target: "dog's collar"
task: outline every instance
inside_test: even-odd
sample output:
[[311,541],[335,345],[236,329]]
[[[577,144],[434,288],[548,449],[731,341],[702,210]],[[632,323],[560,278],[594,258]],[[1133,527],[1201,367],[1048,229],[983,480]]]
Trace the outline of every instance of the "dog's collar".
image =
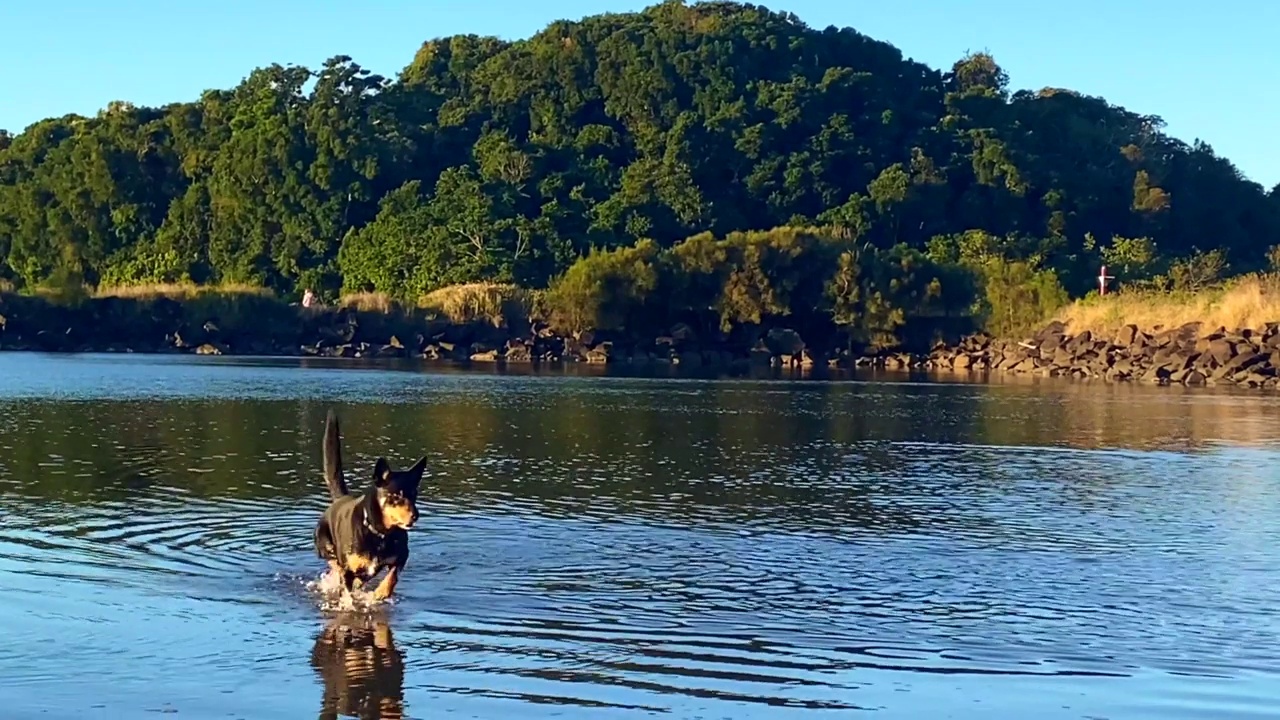
[[365,529],[380,538],[385,537],[387,531],[380,531],[374,527],[372,523],[370,522],[367,513],[362,519],[362,523]]

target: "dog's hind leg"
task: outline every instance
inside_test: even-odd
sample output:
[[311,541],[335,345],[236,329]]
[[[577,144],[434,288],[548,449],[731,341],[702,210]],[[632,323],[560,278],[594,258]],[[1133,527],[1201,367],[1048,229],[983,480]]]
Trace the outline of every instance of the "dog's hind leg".
[[336,564],[336,548],[332,536],[328,521],[322,518],[317,524],[313,533],[315,550],[319,559],[329,560],[331,563]]

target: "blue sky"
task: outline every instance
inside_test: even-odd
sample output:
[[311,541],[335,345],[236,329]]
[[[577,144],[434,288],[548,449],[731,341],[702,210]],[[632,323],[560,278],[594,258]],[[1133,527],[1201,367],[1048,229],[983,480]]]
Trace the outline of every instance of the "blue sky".
[[[1246,0],[1198,4],[1151,0],[1080,0],[1065,4],[1004,0],[769,0],[768,8],[793,12],[812,27],[847,26],[900,47],[907,56],[935,67],[946,67],[969,50],[989,50],[1006,70],[1015,89],[1058,86],[1100,96],[1137,112],[1160,115],[1168,122],[1167,132],[1186,141],[1201,138],[1267,189],[1280,182],[1280,97],[1274,84],[1280,79],[1280,1]],[[255,67],[275,62],[317,66],[332,55],[346,54],[373,71],[394,77],[425,39],[465,32],[516,38],[528,36],[555,19],[642,8],[652,2],[625,0],[562,0],[547,4],[524,0],[258,0],[228,0],[195,4],[156,0],[56,0],[32,3],[15,1],[0,4],[0,26],[7,28],[0,50],[0,127],[16,132],[38,119],[72,112],[91,114],[115,99],[153,105],[196,98],[204,88],[234,86]]]

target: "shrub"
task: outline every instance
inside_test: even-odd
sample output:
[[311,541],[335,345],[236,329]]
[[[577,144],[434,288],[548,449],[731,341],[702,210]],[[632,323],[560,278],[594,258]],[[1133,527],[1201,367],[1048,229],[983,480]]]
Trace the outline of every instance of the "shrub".
[[1068,296],[1053,269],[1040,269],[1028,261],[1009,261],[992,257],[975,267],[981,286],[974,311],[983,319],[983,327],[993,335],[1007,337],[1027,333],[1067,303]]
[[616,330],[632,327],[649,300],[658,283],[658,246],[651,241],[643,240],[634,246],[607,250],[593,249],[552,282],[545,296],[552,324],[560,330],[575,332],[589,329]]

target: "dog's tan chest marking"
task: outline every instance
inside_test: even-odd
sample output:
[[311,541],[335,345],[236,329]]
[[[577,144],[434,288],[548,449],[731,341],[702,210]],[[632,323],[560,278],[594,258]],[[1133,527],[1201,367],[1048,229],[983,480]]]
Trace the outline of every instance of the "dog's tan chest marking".
[[371,557],[360,553],[347,554],[344,559],[345,569],[353,574],[363,576],[370,576],[376,573],[380,567],[380,561],[376,558]]

